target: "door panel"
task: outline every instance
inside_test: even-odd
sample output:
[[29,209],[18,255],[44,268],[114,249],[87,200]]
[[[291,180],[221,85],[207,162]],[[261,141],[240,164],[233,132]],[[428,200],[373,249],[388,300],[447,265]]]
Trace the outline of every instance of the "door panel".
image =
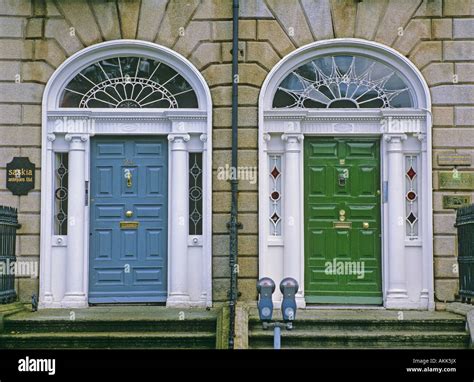
[[[166,302],[167,289],[167,140],[160,137],[132,137],[94,137],[91,142],[91,228],[89,278],[89,302],[94,303],[127,302]],[[136,222],[137,227],[124,226],[120,222]],[[127,216],[127,211],[131,211],[132,216]]]
[[305,142],[305,295],[307,301],[317,303],[335,303],[382,304],[381,271],[381,228],[380,205],[380,142],[371,138],[307,138]]

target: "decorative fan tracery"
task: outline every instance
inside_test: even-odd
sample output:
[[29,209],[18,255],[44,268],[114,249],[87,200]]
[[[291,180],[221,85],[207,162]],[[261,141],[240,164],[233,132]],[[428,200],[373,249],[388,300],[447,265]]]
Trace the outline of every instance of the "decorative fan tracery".
[[114,57],[100,61],[88,66],[79,73],[68,83],[63,92],[60,103],[60,107],[95,108],[197,108],[198,104],[196,95],[193,89],[183,76],[164,63],[144,57]]
[[297,68],[287,75],[277,89],[273,102],[273,108],[390,108],[413,107],[410,88],[398,72],[382,63],[360,56],[342,56],[324,56],[311,61]]

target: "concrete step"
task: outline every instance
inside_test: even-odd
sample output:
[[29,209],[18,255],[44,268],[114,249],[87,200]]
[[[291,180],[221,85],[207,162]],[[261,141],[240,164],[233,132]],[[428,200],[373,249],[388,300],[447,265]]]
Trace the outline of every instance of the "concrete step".
[[38,321],[12,320],[6,319],[4,322],[4,333],[51,333],[98,332],[155,332],[166,333],[173,332],[194,331],[198,332],[203,331],[215,331],[216,325],[216,320],[211,319],[193,320],[170,320],[162,321],[158,319],[154,320],[135,320],[119,321],[115,320],[107,321],[64,320],[46,321]]
[[161,306],[123,306],[105,307],[101,306],[82,309],[48,309],[35,312],[21,312],[4,318],[0,330],[0,348],[46,349],[51,348],[117,348],[121,349],[132,348],[148,348],[152,349],[181,348],[193,349],[198,348],[216,348],[216,338],[218,309],[212,309],[208,310],[200,308],[178,309],[168,308]]
[[[466,322],[463,316],[447,312],[409,311],[401,311],[377,309],[300,309],[297,313],[293,331],[282,330],[282,347],[293,348],[439,348],[467,348],[469,344],[469,336],[466,330]],[[249,348],[273,348],[273,330],[263,330],[256,309],[252,308],[249,313]],[[281,316],[281,312],[277,310],[273,313],[276,320]]]
[[[459,332],[465,332],[465,317],[456,314],[444,312],[406,311],[402,312],[381,310],[300,310],[297,313],[294,325],[298,331],[317,330],[323,330],[332,331],[339,330],[352,332],[405,331],[428,332],[442,331]],[[252,330],[261,328],[261,324],[256,311],[251,310],[249,318],[249,330]],[[275,311],[274,318],[277,319],[282,316],[279,311]]]
[[94,332],[73,332],[49,333],[3,334],[0,335],[0,349],[92,349],[96,348],[105,349],[211,349],[215,348],[216,342],[216,336],[215,332],[191,332],[186,333],[180,332],[165,333],[147,332],[135,332],[131,333],[115,332],[104,332],[100,333]]
[[[469,336],[467,333],[451,332],[427,332],[397,331],[357,332],[341,330],[332,331],[324,330],[295,330],[291,331],[282,331],[281,344],[282,348],[300,349],[332,349],[346,349],[383,348],[388,349],[439,348],[443,349],[448,348],[468,348],[469,344]],[[273,348],[273,331],[269,330],[253,330],[249,332],[249,348],[260,349]]]
[[48,333],[109,332],[149,332],[164,333],[193,331],[198,332],[216,332],[217,311],[213,310],[208,311],[201,309],[173,309],[161,307],[126,307],[130,309],[120,308],[116,309],[90,308],[86,310],[65,310],[61,309],[43,310],[34,313],[24,312],[4,318],[3,327],[4,333]]
[[[465,320],[445,320],[441,321],[405,320],[396,321],[386,320],[369,321],[365,320],[342,320],[334,319],[332,320],[297,320],[294,325],[295,329],[302,331],[316,329],[332,331],[337,330],[356,332],[358,331],[365,332],[392,331],[408,331],[427,332],[442,331],[465,332]],[[252,318],[249,321],[249,329],[253,330],[261,327],[261,322]]]

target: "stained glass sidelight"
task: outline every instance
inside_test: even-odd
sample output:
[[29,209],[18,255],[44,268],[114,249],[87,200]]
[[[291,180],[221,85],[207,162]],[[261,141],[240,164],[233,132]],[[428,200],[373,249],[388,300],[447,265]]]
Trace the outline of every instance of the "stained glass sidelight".
[[55,226],[54,231],[55,235],[67,235],[67,221],[68,199],[68,153],[62,152],[57,152],[55,155],[55,190],[54,194],[55,200]]
[[193,89],[186,79],[172,68],[164,63],[149,58],[126,56],[124,57],[113,57],[95,63],[87,67],[77,74],[66,86],[61,96],[60,107],[83,108],[197,108],[198,104],[196,95]]
[[362,56],[336,55],[338,56],[324,56],[311,61],[295,69],[283,79],[276,91],[273,101],[273,108],[392,108],[413,107],[412,95],[409,87],[401,74],[392,68],[384,64]]
[[281,227],[282,214],[281,209],[281,155],[275,155],[273,154],[269,156],[269,175],[270,179],[269,186],[270,184],[269,195],[269,207],[270,215],[269,213],[270,227],[270,235],[275,236],[280,236],[282,232]]
[[406,183],[405,189],[406,211],[406,236],[411,239],[415,239],[419,236],[418,229],[419,216],[418,205],[418,171],[417,164],[418,166],[417,156],[413,155],[407,155],[405,158],[405,175]]
[[203,177],[202,174],[202,153],[189,153],[189,235],[202,235],[202,223],[203,215],[202,217],[203,202],[202,181]]

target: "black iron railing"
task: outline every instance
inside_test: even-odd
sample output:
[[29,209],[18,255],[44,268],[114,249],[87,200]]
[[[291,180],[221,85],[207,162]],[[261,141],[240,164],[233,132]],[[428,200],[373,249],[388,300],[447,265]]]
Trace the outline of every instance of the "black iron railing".
[[17,209],[10,207],[0,206],[0,304],[4,304],[12,302],[16,300],[16,295],[14,282],[15,280],[14,264],[16,260],[16,231],[20,226],[17,219]]
[[458,235],[458,252],[459,274],[459,294],[463,302],[470,302],[472,297],[474,299],[474,204],[457,210],[457,214],[455,227],[457,227]]

